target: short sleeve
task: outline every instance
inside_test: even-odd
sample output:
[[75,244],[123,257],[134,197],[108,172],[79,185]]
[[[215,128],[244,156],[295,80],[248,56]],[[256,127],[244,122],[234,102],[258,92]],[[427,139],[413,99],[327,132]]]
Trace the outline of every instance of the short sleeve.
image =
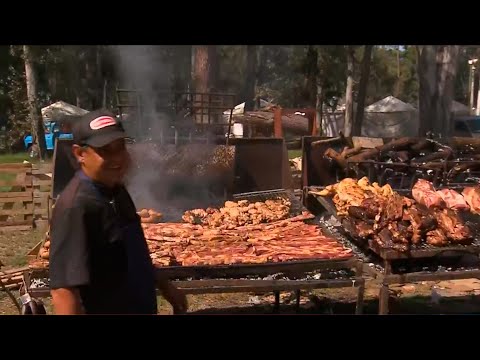
[[80,206],[65,209],[59,214],[52,215],[52,221],[50,231],[50,247],[49,266],[50,288],[54,289],[59,288],[76,287],[88,284],[90,279],[89,262],[89,248],[87,239],[86,212],[84,208]]

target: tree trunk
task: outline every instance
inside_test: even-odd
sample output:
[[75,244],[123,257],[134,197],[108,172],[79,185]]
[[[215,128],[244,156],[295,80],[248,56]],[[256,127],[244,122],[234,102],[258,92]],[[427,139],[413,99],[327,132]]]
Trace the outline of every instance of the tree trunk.
[[23,47],[26,79],[27,93],[29,108],[29,112],[33,138],[34,138],[33,142],[38,148],[38,153],[40,160],[45,160],[46,154],[46,144],[45,139],[44,126],[41,111],[38,103],[37,86],[37,76],[35,72],[31,49],[29,45],[24,45]]
[[320,81],[317,80],[317,86],[316,107],[316,124],[313,126],[317,126],[319,130],[319,134],[321,137],[324,133],[323,124],[323,102],[324,98],[323,87]]
[[325,94],[324,93],[325,75],[323,66],[322,49],[318,46],[316,46],[317,54],[317,62],[316,66],[317,70],[316,77],[316,84],[317,88],[316,95],[316,124],[314,124],[319,130],[319,134],[320,136],[324,135],[323,112],[323,106]]
[[349,137],[352,131],[353,115],[353,86],[354,80],[353,76],[354,72],[354,50],[352,46],[347,46],[347,82],[345,100],[346,102],[344,126],[344,135]]
[[315,46],[309,44],[307,51],[307,58],[306,63],[307,61],[306,78],[306,91],[308,98],[308,106],[312,107],[316,107],[317,91],[317,85],[318,63],[318,52]]
[[394,96],[397,97],[400,95],[401,91],[401,85],[400,58],[400,46],[398,46],[396,50],[396,59],[397,65],[396,63],[397,69],[397,77],[395,85]]
[[193,85],[194,83],[195,92],[202,93],[208,92],[215,87],[216,80],[215,76],[217,72],[216,66],[218,65],[217,56],[217,50],[215,45],[199,45],[195,47],[194,72]]
[[370,74],[370,69],[373,45],[365,45],[365,49],[364,54],[362,61],[361,77],[360,80],[357,101],[357,110],[355,116],[355,120],[352,127],[352,136],[361,136],[361,132],[363,121],[365,102],[368,82]]
[[458,58],[460,46],[417,46],[419,86],[419,135],[423,136],[429,131],[433,131],[434,135],[446,136],[450,133],[451,127],[450,121],[451,117],[451,105],[454,93],[454,84],[456,75]]
[[103,86],[102,103],[102,108],[106,109],[107,107],[107,92],[108,78],[107,80],[105,77]]
[[254,45],[246,45],[246,74],[244,90],[243,92],[245,100],[245,111],[254,111],[255,99],[256,75],[257,48],[255,45]]
[[85,71],[84,89],[85,93],[85,108],[92,110],[98,109],[102,105],[101,98],[103,83],[102,79],[100,46],[88,46],[85,51],[85,57],[84,61]]

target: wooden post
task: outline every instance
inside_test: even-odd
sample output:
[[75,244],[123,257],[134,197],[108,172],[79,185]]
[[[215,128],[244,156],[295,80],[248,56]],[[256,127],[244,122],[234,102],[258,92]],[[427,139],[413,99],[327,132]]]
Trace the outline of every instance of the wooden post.
[[282,109],[280,108],[276,108],[274,112],[274,136],[277,138],[282,138],[283,136],[282,117]]

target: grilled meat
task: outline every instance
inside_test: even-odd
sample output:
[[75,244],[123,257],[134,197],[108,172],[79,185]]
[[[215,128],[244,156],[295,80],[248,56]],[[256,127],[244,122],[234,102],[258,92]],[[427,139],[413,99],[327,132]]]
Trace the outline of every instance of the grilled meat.
[[395,243],[398,243],[409,244],[409,240],[412,236],[412,232],[411,228],[409,228],[408,224],[406,224],[402,222],[390,222],[387,227],[387,228],[390,232],[391,236],[391,240]]
[[246,200],[241,200],[237,202],[231,201],[226,201],[223,208],[217,209],[197,209],[186,211],[182,217],[185,222],[193,224],[201,224],[212,228],[221,227],[231,229],[248,224],[258,224],[286,219],[290,211],[291,204],[289,200],[281,198],[282,199],[268,200],[264,202],[250,202]]
[[305,224],[304,220],[311,218],[311,214],[303,214],[294,218],[272,222],[268,224],[248,225],[231,230],[223,229],[212,229],[201,225],[168,223],[158,224],[144,224],[143,227],[153,262],[158,266],[165,266],[177,264],[186,265],[217,265],[224,264],[276,262],[303,259],[314,259],[345,258],[351,257],[351,250],[345,248],[335,240],[326,236],[318,226]]
[[469,205],[471,212],[475,213],[476,214],[480,214],[480,188],[478,187],[466,187],[462,192],[463,197],[468,205]]
[[375,201],[375,198],[367,198],[362,201],[361,207],[365,209],[366,213],[366,214],[370,219],[374,219],[377,214],[380,213],[382,204],[377,201]]
[[427,244],[434,246],[445,246],[448,244],[448,240],[445,234],[441,229],[437,228],[426,233],[426,240]]
[[404,210],[403,220],[410,222],[412,236],[410,241],[415,245],[420,243],[425,233],[436,228],[437,224],[436,220],[434,216],[425,211],[420,210],[416,205],[412,205],[412,206]]
[[434,213],[438,223],[440,230],[441,228],[449,240],[456,243],[470,243],[473,239],[472,234],[470,230],[464,223],[457,213],[449,209],[445,209],[441,210],[438,210]]
[[423,179],[419,179],[415,184],[412,189],[412,196],[416,202],[429,208],[437,207],[441,207],[445,205],[443,201],[441,196],[436,192],[431,182]]
[[[342,220],[342,224],[354,235],[374,242],[381,246],[404,251],[408,250],[410,245],[419,245],[423,242],[433,246],[444,246],[450,243],[470,243],[473,238],[471,230],[462,220],[459,216],[458,211],[465,209],[475,200],[463,200],[461,195],[451,190],[445,190],[435,191],[431,183],[425,180],[420,180],[416,183],[412,192],[415,199],[410,199],[395,192],[388,185],[380,187],[376,182],[370,185],[367,179],[363,178],[356,183],[350,179],[343,180],[337,184],[331,186],[324,192],[333,197],[333,201],[337,209],[337,214]],[[478,193],[473,189],[465,191],[472,199]],[[477,207],[480,211],[480,200]],[[343,195],[340,191],[347,193]]]
[[369,224],[368,222],[357,219],[353,217],[345,217],[342,222],[344,226],[348,228],[351,233],[360,238],[367,238],[376,233],[373,227],[373,224]]
[[363,220],[367,222],[372,223],[375,218],[376,214],[376,212],[371,211],[371,209],[360,206],[350,206],[348,209],[348,214],[353,217],[359,219]]
[[402,219],[403,215],[403,210],[404,204],[403,197],[398,194],[393,194],[382,202],[382,210],[379,219],[379,227],[385,227],[388,223]]
[[470,207],[463,196],[454,190],[448,189],[443,189],[436,192],[442,199],[445,203],[447,208],[455,210],[468,210],[471,208]]
[[403,252],[408,250],[408,243],[397,242],[397,243],[393,241],[392,233],[389,229],[385,228],[378,233],[378,234],[374,236],[374,241],[379,245],[382,247],[387,248],[391,248]]
[[160,222],[163,215],[163,214],[152,209],[143,209],[136,213],[140,216],[140,218],[142,223],[156,223]]

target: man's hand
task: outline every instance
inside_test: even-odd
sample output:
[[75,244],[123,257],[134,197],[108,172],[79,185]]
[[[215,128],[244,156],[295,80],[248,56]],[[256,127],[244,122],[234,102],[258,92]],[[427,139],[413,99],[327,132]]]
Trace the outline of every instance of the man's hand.
[[51,289],[52,302],[54,309],[55,314],[60,315],[73,315],[84,314],[83,306],[82,307],[78,290],[73,288],[61,288],[57,289]]
[[157,284],[163,296],[172,306],[175,314],[179,314],[187,312],[188,306],[186,296],[183,292],[174,287],[171,282],[167,280],[157,276]]
[[185,313],[188,309],[188,305],[186,295],[175,287],[169,282],[163,292],[163,294],[166,300],[172,305],[174,313],[177,314]]

